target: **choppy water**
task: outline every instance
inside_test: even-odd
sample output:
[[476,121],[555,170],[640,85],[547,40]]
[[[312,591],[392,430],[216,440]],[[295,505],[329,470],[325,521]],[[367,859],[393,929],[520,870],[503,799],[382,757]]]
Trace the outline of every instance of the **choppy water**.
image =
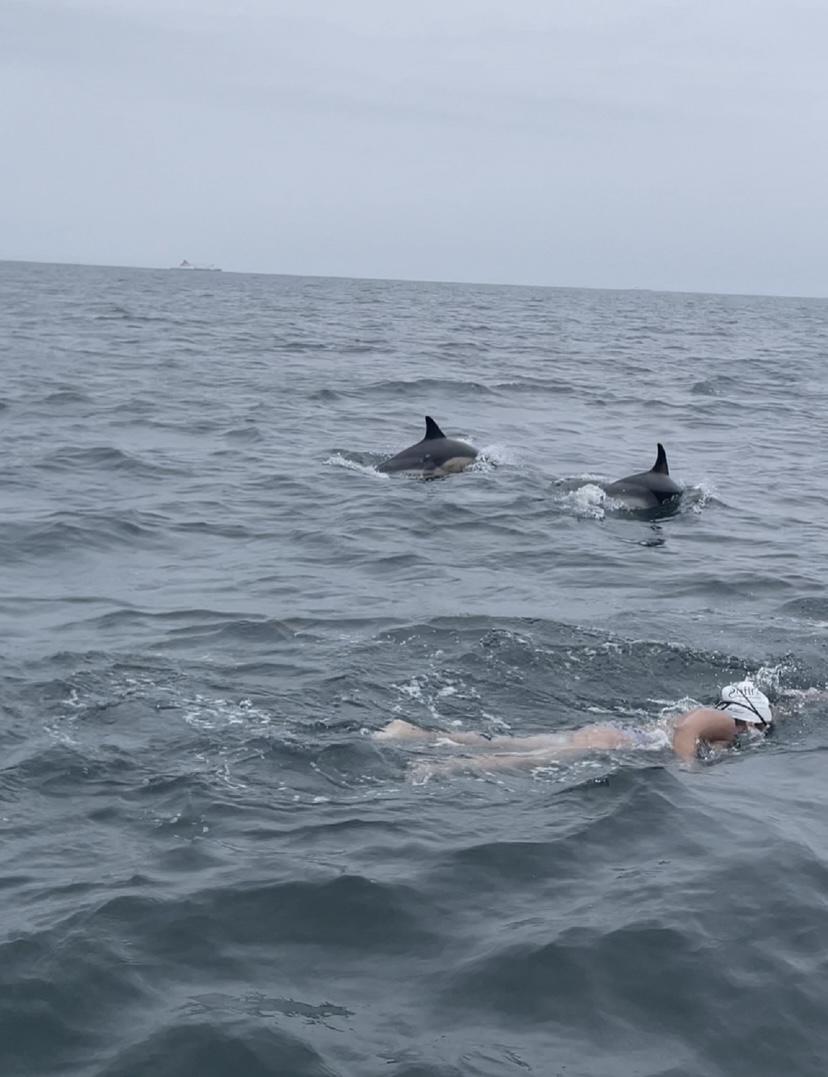
[[[0,836],[0,1073],[12,1075],[446,1077],[478,1075],[823,1075],[828,1049],[827,703],[802,704],[804,689],[825,686],[828,301],[470,286],[124,270],[0,263],[0,498]],[[603,756],[533,772],[461,773],[414,785],[409,773],[442,749],[379,745],[365,734],[398,715],[428,726],[531,733],[612,717],[643,722],[749,672],[790,712],[772,742],[692,770],[656,753]],[[421,437],[424,414],[486,451],[471,472],[435,483],[378,475],[371,465]],[[650,467],[659,439],[686,494],[679,513],[654,522],[616,509],[594,483]]]

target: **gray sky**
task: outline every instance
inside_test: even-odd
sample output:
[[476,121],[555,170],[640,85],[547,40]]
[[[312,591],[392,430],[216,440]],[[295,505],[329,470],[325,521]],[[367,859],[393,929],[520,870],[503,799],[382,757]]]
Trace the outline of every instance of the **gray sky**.
[[0,0],[0,258],[165,267],[185,258],[243,271],[606,287],[634,287],[828,296],[828,0],[185,0]]

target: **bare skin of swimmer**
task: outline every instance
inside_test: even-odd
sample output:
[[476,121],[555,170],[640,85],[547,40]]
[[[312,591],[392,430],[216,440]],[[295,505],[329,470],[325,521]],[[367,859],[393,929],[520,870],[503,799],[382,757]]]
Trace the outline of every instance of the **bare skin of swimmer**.
[[[528,765],[541,765],[570,755],[597,750],[622,750],[635,747],[634,738],[617,727],[596,725],[583,727],[570,732],[532,735],[525,737],[497,736],[490,738],[471,732],[453,731],[444,733],[425,730],[404,720],[396,719],[372,735],[375,740],[417,740],[429,742],[485,747],[487,751],[485,763],[487,769]],[[695,758],[699,743],[703,742],[715,749],[727,748],[734,742],[738,734],[747,728],[747,724],[732,718],[722,710],[700,706],[672,719],[671,742],[673,750],[681,759],[688,760]]]

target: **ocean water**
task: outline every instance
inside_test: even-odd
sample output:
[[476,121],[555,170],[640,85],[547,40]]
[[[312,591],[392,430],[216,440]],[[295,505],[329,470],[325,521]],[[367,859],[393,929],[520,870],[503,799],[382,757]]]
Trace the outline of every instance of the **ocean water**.
[[[0,263],[0,677],[0,1073],[5,1077],[260,1077],[468,1077],[536,1074],[569,1077],[822,1077],[828,1056],[828,702],[823,701],[828,620],[828,301],[303,278]],[[429,728],[534,734],[600,721],[647,722],[712,697],[719,684],[750,674],[782,711],[774,738],[686,767],[661,752],[602,753],[532,769],[439,771],[447,746],[374,741],[369,734],[397,716]],[[435,482],[376,473],[374,464],[421,437],[425,415],[484,450],[470,471]],[[651,467],[659,441],[685,494],[678,512],[652,519],[608,501],[598,482]]]

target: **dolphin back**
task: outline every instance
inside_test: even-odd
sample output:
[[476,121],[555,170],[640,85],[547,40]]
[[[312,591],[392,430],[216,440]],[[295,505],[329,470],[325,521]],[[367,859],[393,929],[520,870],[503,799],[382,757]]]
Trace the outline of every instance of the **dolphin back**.
[[477,450],[467,443],[448,438],[431,416],[425,416],[426,430],[422,440],[378,465],[377,470],[383,473],[408,472],[421,472],[428,475],[446,474],[461,471],[477,457]]
[[662,444],[658,442],[656,462],[649,471],[630,475],[604,486],[605,491],[609,496],[623,501],[632,507],[641,508],[655,508],[683,493],[681,487],[670,478],[666,452]]

